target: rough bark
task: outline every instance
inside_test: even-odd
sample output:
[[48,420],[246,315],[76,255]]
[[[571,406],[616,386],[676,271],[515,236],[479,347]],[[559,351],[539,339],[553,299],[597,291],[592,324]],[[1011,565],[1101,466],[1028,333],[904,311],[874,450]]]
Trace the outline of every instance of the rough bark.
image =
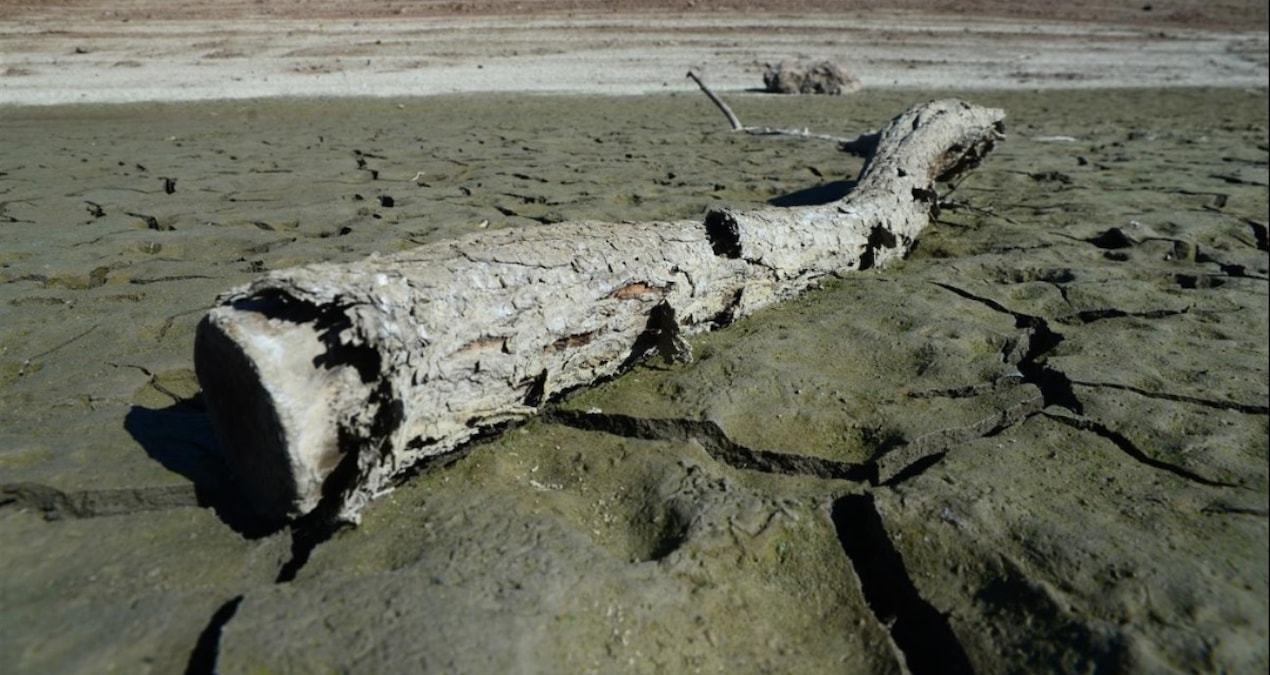
[[584,222],[482,233],[352,264],[319,264],[274,272],[225,294],[199,326],[194,361],[225,458],[259,514],[275,518],[297,518],[324,504],[336,517],[353,521],[370,498],[391,486],[394,478],[425,458],[449,452],[477,436],[533,414],[550,396],[616,374],[655,350],[668,358],[691,358],[682,336],[713,329],[798,293],[825,275],[877,266],[906,253],[936,205],[935,183],[976,165],[1003,136],[1003,112],[946,99],[913,107],[887,125],[853,192],[838,202],[816,207],[713,211],[702,221],[619,224]]

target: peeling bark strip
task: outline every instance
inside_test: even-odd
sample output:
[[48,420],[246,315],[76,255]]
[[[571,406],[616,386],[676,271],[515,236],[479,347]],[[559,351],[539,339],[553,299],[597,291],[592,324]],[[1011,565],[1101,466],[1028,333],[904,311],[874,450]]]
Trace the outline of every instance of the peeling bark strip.
[[850,195],[824,206],[711,212],[704,221],[622,224],[585,222],[482,233],[352,264],[320,264],[274,272],[224,295],[198,328],[194,363],[227,460],[259,514],[290,519],[310,512],[325,498],[342,519],[356,520],[363,505],[419,460],[451,451],[470,439],[531,414],[551,395],[613,375],[654,350],[671,359],[689,356],[683,336],[706,331],[799,293],[825,275],[880,265],[904,254],[929,220],[935,197],[934,184],[975,166],[1003,137],[1003,111],[947,100],[915,106],[890,122]]

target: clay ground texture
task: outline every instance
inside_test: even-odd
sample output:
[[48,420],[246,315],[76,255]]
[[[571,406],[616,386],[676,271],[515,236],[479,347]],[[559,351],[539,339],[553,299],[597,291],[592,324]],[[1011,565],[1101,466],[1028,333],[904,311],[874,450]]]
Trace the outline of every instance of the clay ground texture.
[[[269,3],[272,17],[245,3],[0,5],[0,484],[0,668],[5,672],[1176,672],[1264,672],[1268,665],[1268,345],[1270,341],[1265,6],[1255,3],[1128,3],[1066,10],[1014,2],[989,18],[854,9],[835,21],[850,40],[835,37],[814,2],[782,13],[728,12],[704,2],[670,8],[687,14],[606,13],[594,3],[530,3],[533,25],[498,3],[400,3],[360,16],[341,3]],[[268,271],[318,261],[348,262],[484,230],[580,220],[645,221],[699,218],[707,207],[808,204],[842,196],[862,164],[823,141],[736,134],[682,72],[698,65],[746,122],[848,136],[876,128],[915,102],[951,96],[1007,110],[1007,140],[959,185],[943,186],[944,207],[905,261],[842,278],[693,341],[693,364],[649,363],[555,405],[549,413],[409,477],[368,507],[356,529],[262,528],[244,512],[218,456],[191,362],[194,328],[220,293]],[[841,98],[762,96],[757,63],[793,56],[794,44],[809,55],[851,57],[866,89]],[[387,88],[410,57],[413,92],[333,84],[336,66]],[[438,38],[392,47],[393,37],[424,30]],[[320,50],[366,44],[356,55]],[[961,41],[967,28],[996,38]]]

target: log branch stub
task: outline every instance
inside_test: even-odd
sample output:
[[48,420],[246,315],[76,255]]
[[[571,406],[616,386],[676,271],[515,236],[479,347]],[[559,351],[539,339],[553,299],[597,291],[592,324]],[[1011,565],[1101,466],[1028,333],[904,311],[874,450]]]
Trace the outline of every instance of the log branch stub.
[[796,295],[826,275],[878,266],[905,254],[931,216],[936,182],[975,167],[1003,136],[1004,112],[946,99],[912,107],[884,128],[853,192],[835,203],[810,207],[712,211],[704,220],[623,224],[582,222],[488,232],[349,264],[318,264],[272,272],[222,296],[197,329],[194,360],[223,455],[255,510],[265,517],[284,520],[311,513],[321,502],[342,520],[356,521],[367,502],[422,459],[440,455],[535,413],[552,396],[614,375],[655,352],[668,359],[691,359],[684,337],[723,326],[768,305]]

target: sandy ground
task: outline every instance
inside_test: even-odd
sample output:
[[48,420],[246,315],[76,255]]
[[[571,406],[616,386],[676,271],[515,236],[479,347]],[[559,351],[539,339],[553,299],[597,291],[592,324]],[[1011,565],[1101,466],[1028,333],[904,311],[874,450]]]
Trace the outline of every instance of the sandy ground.
[[[1270,411],[1267,209],[1270,203],[1264,3],[984,3],[998,18],[958,19],[863,9],[836,17],[725,11],[714,2],[659,3],[682,14],[606,13],[599,0],[526,2],[528,17],[499,2],[341,3],[0,2],[1,104],[0,140],[0,672],[194,672],[1263,672],[1267,669]],[[848,135],[875,128],[917,100],[950,94],[1008,110],[1008,140],[953,191],[907,261],[826,283],[824,288],[694,341],[694,364],[647,364],[562,404],[586,424],[539,420],[471,449],[452,466],[415,476],[369,507],[360,526],[335,532],[267,528],[247,516],[221,463],[192,368],[193,329],[219,293],[272,269],[406,249],[486,228],[533,227],[564,220],[692,219],[712,205],[802,204],[840,197],[862,164],[825,142],[735,134],[681,73],[699,66],[746,122]],[[760,62],[799,54],[842,59],[867,84],[850,97],[780,97],[753,93]],[[781,470],[820,461],[869,466],[872,480]],[[637,434],[627,419],[660,421]]]
[[402,96],[465,92],[554,92],[632,94],[689,89],[683,73],[694,67],[721,91],[760,87],[763,64],[798,57],[834,60],[861,79],[866,87],[941,89],[1203,86],[1260,86],[1267,81],[1267,33],[1257,29],[1255,3],[1245,3],[1246,30],[1231,31],[1232,13],[1100,11],[1104,22],[1077,21],[1072,14],[1016,11],[1007,17],[866,10],[805,14],[698,10],[616,14],[593,7],[571,12],[482,15],[435,11],[427,15],[361,15],[338,3],[326,13],[319,4],[302,13],[286,2],[276,12],[254,16],[242,9],[183,13],[143,4],[132,11],[90,4],[78,11],[60,5],[0,13],[0,103],[33,104],[306,96]]

